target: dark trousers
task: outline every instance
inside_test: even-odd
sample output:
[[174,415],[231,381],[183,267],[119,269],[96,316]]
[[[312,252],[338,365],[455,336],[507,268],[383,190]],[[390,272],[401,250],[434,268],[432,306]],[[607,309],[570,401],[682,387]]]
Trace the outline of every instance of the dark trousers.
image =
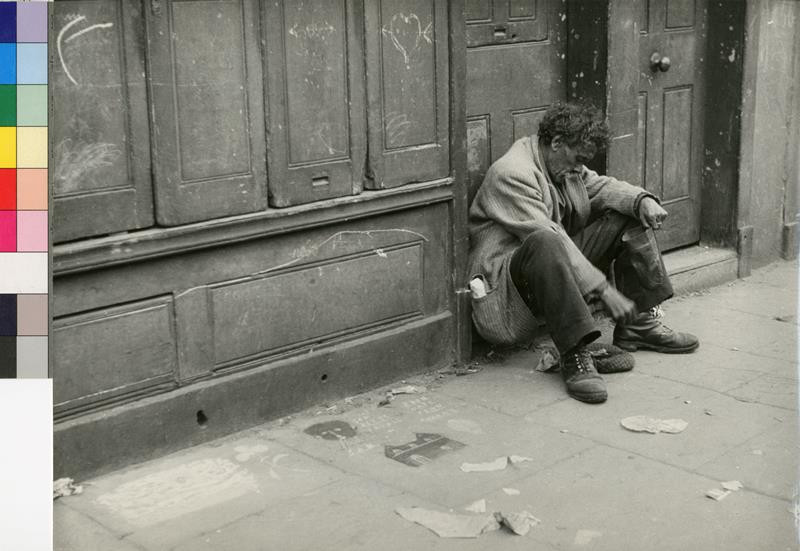
[[[510,264],[510,276],[521,296],[536,317],[545,321],[556,346],[561,354],[579,345],[589,344],[600,336],[585,297],[580,292],[561,237],[551,229],[544,226],[530,233],[513,255]],[[585,257],[603,273],[609,273],[613,261],[616,287],[623,294],[635,302],[639,311],[645,311],[672,296],[672,288],[663,266],[660,253],[651,231],[645,232],[637,220],[609,210],[571,238]]]

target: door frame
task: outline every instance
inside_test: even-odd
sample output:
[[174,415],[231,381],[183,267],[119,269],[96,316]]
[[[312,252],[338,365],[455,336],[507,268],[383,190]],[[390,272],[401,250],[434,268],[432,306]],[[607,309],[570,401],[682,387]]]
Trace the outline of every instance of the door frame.
[[[592,163],[592,168],[619,178],[636,181],[638,170],[636,149],[638,137],[637,102],[639,75],[639,32],[634,23],[644,0],[599,0],[591,2],[568,0],[568,37],[567,52],[568,90],[571,99],[584,98],[603,108],[612,130],[612,140],[607,152]],[[737,229],[737,204],[739,193],[739,156],[740,152],[746,9],[746,0],[729,0],[725,2],[708,1],[706,49],[701,54],[706,58],[704,79],[707,84],[713,83],[715,93],[708,93],[702,108],[705,112],[703,174],[701,181],[700,202],[701,215],[700,243],[738,249],[739,254],[748,255],[748,248]],[[609,21],[615,21],[615,28],[622,27],[622,32],[613,31]],[[739,53],[729,57],[731,51]]]

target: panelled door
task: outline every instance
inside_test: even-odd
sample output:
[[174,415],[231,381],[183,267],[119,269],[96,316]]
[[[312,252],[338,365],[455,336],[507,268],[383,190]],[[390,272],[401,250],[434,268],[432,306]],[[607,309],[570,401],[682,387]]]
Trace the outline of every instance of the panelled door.
[[[639,49],[638,136],[637,148],[640,182],[636,182],[660,197],[670,215],[657,238],[663,251],[699,241],[700,200],[703,154],[703,116],[702,109],[704,89],[702,78],[705,39],[704,0],[642,0],[639,15]],[[614,21],[610,25],[610,32],[614,32]]]
[[551,103],[565,98],[565,53],[566,5],[556,0],[467,0],[465,7],[467,51],[467,104],[468,172],[471,201],[490,164],[504,153],[516,139],[535,133],[542,115]]

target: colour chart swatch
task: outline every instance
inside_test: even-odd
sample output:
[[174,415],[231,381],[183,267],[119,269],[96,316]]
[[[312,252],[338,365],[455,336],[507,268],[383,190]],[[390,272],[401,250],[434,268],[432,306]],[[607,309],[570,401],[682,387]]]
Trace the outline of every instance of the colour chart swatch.
[[48,212],[48,47],[47,42],[48,20],[48,2],[0,2],[0,378],[47,378],[49,217]]

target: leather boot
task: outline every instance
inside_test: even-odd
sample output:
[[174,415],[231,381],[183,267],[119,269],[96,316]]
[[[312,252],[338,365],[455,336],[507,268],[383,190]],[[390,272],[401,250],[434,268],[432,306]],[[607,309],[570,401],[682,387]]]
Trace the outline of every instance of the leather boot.
[[615,326],[613,342],[616,346],[628,351],[635,351],[639,349],[650,350],[663,353],[690,353],[699,347],[699,341],[695,335],[675,331],[663,324],[658,317],[655,308],[641,314],[632,324]]
[[589,403],[600,403],[607,400],[607,392],[605,382],[597,372],[591,355],[585,347],[576,347],[561,356],[561,374],[565,382],[568,394],[577,400]]

